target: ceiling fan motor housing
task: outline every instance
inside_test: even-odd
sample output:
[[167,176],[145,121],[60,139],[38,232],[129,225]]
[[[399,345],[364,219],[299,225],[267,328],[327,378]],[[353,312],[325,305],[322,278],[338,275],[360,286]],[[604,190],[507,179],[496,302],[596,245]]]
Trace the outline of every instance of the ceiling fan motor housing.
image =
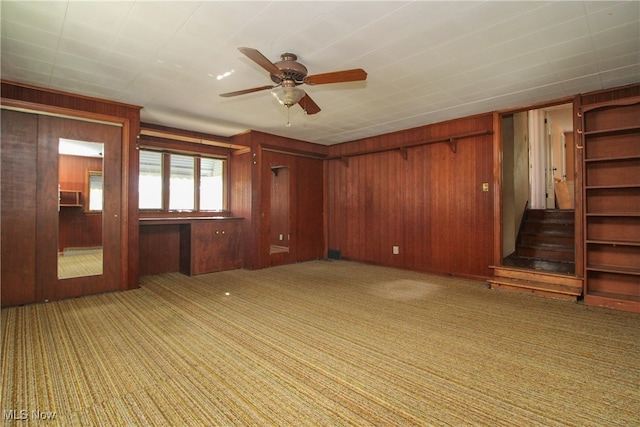
[[297,62],[297,56],[292,53],[283,53],[281,56],[281,61],[275,62],[274,65],[283,73],[279,75],[270,74],[271,78],[274,83],[279,84],[284,80],[293,80],[296,85],[302,84],[304,79],[307,75],[307,68],[303,65]]

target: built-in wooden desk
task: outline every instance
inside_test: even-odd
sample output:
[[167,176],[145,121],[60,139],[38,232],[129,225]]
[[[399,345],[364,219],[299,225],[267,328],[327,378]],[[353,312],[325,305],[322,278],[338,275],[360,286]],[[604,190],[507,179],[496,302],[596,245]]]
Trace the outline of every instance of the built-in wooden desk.
[[242,218],[234,217],[160,217],[156,218],[140,218],[139,259],[140,275],[158,274],[168,272],[180,272],[187,275],[193,275],[240,268],[242,267],[241,249]]

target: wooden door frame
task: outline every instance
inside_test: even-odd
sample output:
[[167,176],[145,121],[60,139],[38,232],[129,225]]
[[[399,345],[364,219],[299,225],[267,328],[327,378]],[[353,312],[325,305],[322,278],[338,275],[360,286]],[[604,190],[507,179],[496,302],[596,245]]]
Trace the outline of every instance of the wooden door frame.
[[572,104],[574,145],[574,161],[575,171],[574,204],[575,232],[574,243],[575,263],[574,276],[581,278],[584,276],[584,256],[582,224],[582,153],[578,148],[580,143],[581,121],[579,114],[581,106],[581,96],[577,95],[516,108],[498,111],[494,112],[493,122],[494,130],[493,138],[494,168],[494,181],[498,190],[495,194],[494,205],[496,209],[494,216],[494,229],[496,230],[494,238],[494,266],[503,266],[503,226],[502,222],[503,202],[503,184],[502,177],[503,161],[502,120],[503,116],[520,112],[532,110],[537,110],[556,105],[567,104]]

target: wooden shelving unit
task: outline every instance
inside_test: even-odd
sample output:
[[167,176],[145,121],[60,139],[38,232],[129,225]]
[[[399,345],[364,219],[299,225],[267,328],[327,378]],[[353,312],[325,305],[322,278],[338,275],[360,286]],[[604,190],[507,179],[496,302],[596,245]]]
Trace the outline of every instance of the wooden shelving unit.
[[63,190],[59,190],[59,207],[82,207],[81,195],[81,191]]
[[591,105],[582,109],[583,179],[585,254],[585,303],[629,311],[640,312],[640,98],[631,98],[620,101]]

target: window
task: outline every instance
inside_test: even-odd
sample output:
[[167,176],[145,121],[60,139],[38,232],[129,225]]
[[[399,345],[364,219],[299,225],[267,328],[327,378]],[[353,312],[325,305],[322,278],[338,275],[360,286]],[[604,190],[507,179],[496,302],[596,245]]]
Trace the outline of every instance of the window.
[[170,183],[169,210],[192,211],[195,207],[195,158],[190,156],[172,154],[170,156]]
[[216,211],[224,211],[224,170],[225,160],[217,158],[175,153],[164,153],[147,150],[140,150],[139,209],[144,210],[153,210],[183,212]]
[[88,194],[88,211],[102,211],[103,200],[103,196],[102,171],[90,170],[89,169],[88,174],[89,191]]
[[159,210],[163,209],[163,153],[140,150],[140,157],[139,180],[139,209],[154,209]]
[[215,211],[223,210],[224,201],[223,188],[223,162],[216,159],[202,158],[200,164],[200,210]]

